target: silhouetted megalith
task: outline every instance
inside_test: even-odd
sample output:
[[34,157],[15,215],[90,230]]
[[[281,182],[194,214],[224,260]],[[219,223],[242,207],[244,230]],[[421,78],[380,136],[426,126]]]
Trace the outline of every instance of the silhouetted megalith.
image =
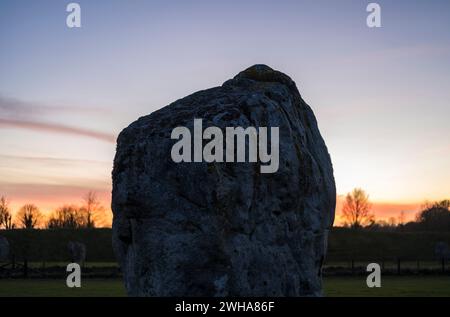
[[[119,134],[114,164],[112,201],[113,218],[113,244],[124,273],[124,279],[129,295],[150,296],[316,296],[321,294],[321,266],[326,252],[327,234],[333,223],[336,193],[331,160],[311,109],[302,99],[293,81],[286,75],[263,65],[254,65],[220,86],[192,94],[134,122]],[[179,126],[192,127],[194,118],[202,118],[204,126],[231,127],[279,127],[279,170],[272,174],[260,174],[259,163],[173,163],[170,150],[176,141],[171,139],[172,129]]]

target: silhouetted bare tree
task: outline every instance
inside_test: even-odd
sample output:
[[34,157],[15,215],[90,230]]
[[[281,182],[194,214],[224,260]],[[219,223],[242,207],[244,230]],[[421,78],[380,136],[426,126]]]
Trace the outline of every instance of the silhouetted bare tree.
[[70,228],[74,229],[79,228],[93,228],[103,220],[105,210],[95,192],[90,191],[83,199],[85,203],[80,207],[73,205],[65,205],[55,210],[48,220],[46,226],[51,229],[58,228]]
[[399,215],[398,218],[398,225],[403,225],[405,222],[405,211],[402,210]]
[[96,192],[89,191],[84,198],[84,205],[79,210],[84,214],[86,227],[89,228],[93,228],[100,222],[101,222],[104,217],[105,210],[97,196]]
[[13,223],[12,222],[12,215],[9,209],[8,203],[6,198],[4,196],[0,197],[0,228],[9,229],[13,229],[14,227]]
[[23,228],[30,229],[32,229],[38,227],[41,223],[43,218],[41,213],[37,207],[33,204],[27,204],[23,206],[22,206],[20,210],[18,212],[16,216],[16,221],[19,226]]
[[355,188],[352,192],[347,194],[344,205],[342,210],[342,214],[345,224],[353,228],[363,227],[368,225],[374,221],[374,216],[371,212],[371,205],[368,194],[363,190],[359,188]]
[[64,205],[55,210],[54,212],[50,217],[47,223],[47,228],[51,229],[60,228],[67,228],[74,229],[86,227],[86,221],[82,214],[77,206],[73,205]]

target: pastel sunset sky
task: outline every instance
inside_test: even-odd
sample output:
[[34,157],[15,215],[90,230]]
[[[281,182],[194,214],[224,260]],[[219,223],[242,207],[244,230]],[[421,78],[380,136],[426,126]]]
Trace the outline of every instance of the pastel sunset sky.
[[25,203],[34,203],[47,213],[63,203],[79,203],[87,191],[96,190],[108,208],[110,203],[111,171],[117,134],[131,122],[193,92],[218,85],[252,64],[262,63],[289,74],[296,82],[302,96],[315,112],[321,132],[327,144],[334,166],[340,212],[342,196],[357,186],[369,192],[377,219],[397,217],[402,209],[410,220],[425,200],[450,198],[450,1],[377,1],[382,7],[382,28],[366,27],[367,1],[355,0],[331,1],[236,1],[156,1],[80,0],[82,27],[70,29],[66,26],[66,5],[71,1],[55,0],[28,1],[2,0],[0,4],[0,195],[6,195],[14,212]]

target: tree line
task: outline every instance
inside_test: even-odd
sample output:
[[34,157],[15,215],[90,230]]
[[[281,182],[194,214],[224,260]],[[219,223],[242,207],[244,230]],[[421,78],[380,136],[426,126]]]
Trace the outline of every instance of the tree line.
[[[372,210],[372,205],[369,199],[369,195],[361,188],[356,188],[346,195],[341,214],[344,221],[344,226],[355,229],[383,230],[424,231],[450,231],[450,200],[445,200],[429,203],[425,203],[417,214],[415,221],[405,222],[404,215],[402,211],[397,219],[391,216],[387,221],[381,220],[377,221]],[[0,228],[8,229],[21,228],[31,229],[36,228],[46,228],[50,229],[61,228],[69,228],[73,229],[84,228],[95,228],[101,221],[105,219],[106,214],[105,209],[102,205],[95,192],[89,191],[83,198],[83,205],[66,204],[56,209],[46,218],[35,204],[26,204],[21,207],[14,217],[8,205],[8,201],[4,196],[0,197]]]
[[385,230],[416,231],[450,231],[450,200],[445,200],[433,202],[427,202],[422,205],[421,210],[417,213],[415,221],[405,222],[405,215],[402,211],[397,219],[392,217],[385,221],[383,220],[377,221],[372,210],[372,205],[369,199],[369,195],[361,188],[356,188],[346,195],[341,215],[344,221],[344,226],[356,229]]
[[26,229],[45,228],[49,229],[64,228],[74,229],[85,228],[94,228],[100,224],[105,218],[106,214],[104,206],[102,205],[95,192],[89,191],[83,198],[83,202],[81,205],[69,204],[64,205],[57,208],[46,218],[35,204],[26,204],[22,206],[14,216],[13,216],[8,204],[6,197],[0,196],[0,228],[9,229],[23,228]]

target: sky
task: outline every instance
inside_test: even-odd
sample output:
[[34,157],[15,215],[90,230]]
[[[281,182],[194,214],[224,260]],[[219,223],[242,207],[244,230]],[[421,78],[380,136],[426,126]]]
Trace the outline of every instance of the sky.
[[25,1],[21,0],[1,0],[0,5],[0,195],[6,195],[14,212],[25,203],[34,203],[47,213],[63,203],[79,203],[86,191],[95,190],[106,206],[110,206],[111,172],[117,134],[131,122],[195,91],[217,86],[253,64],[266,64],[289,75],[295,81],[304,100],[312,107],[333,162],[338,198],[337,214],[340,212],[342,197],[357,186],[368,191],[377,218],[398,217],[402,210],[410,220],[425,200],[433,201],[450,197],[450,71],[450,1],[441,0],[376,1],[381,7],[382,28],[369,28],[366,24],[368,0],[262,1],[167,1],[117,0],[77,1],[81,8],[81,28],[67,28],[66,23],[68,1],[58,0]]

